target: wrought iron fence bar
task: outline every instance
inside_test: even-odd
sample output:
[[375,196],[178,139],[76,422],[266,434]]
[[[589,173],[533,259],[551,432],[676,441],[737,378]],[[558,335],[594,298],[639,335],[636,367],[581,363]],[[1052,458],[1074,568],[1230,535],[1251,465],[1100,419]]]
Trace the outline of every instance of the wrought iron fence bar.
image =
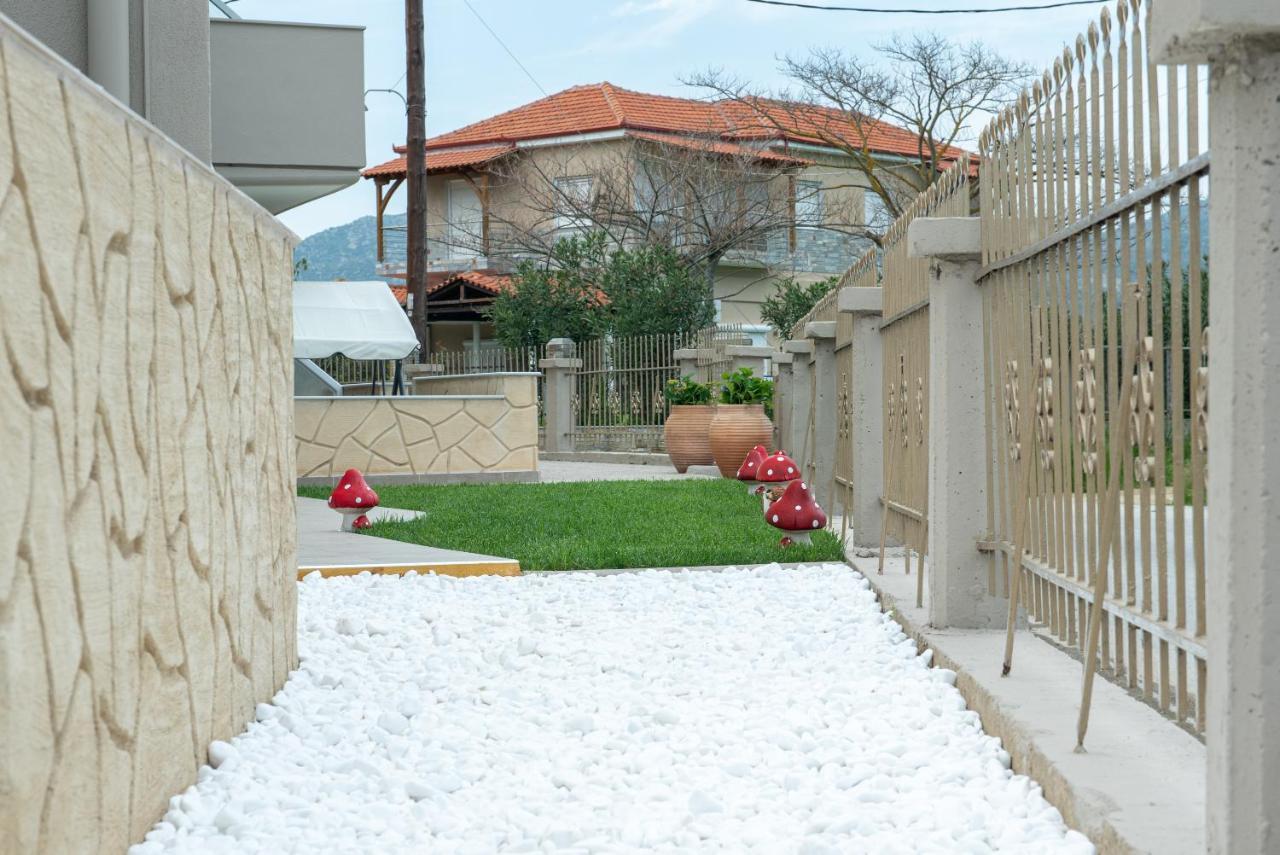
[[1210,168],[1210,152],[1204,152],[1171,171],[1167,172],[1128,194],[1100,208],[1087,219],[1077,222],[1008,256],[992,261],[981,271],[980,279],[985,279],[994,273],[1035,257],[1106,222],[1123,216],[1165,194],[1171,189],[1208,175]]

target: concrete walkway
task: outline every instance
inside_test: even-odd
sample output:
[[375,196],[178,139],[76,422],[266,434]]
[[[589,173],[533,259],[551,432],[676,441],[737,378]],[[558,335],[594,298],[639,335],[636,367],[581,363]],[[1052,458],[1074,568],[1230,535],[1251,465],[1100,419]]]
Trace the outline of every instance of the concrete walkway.
[[[514,575],[519,573],[519,563],[513,559],[439,548],[340,531],[338,514],[329,508],[324,500],[298,497],[296,501],[299,577],[318,570],[323,575],[350,575],[365,571],[402,574],[413,570],[459,576],[486,574]],[[378,507],[367,514],[373,521],[416,518],[422,512]]]
[[666,480],[720,477],[716,466],[692,466],[685,475],[678,473],[669,465],[636,465],[615,463],[539,460],[540,481],[545,483],[611,480]]

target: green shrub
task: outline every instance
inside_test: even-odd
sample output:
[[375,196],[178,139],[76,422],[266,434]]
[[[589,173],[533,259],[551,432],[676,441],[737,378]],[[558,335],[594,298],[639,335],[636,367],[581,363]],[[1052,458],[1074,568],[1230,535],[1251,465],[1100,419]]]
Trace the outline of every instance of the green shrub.
[[691,374],[683,377],[668,380],[664,392],[667,401],[673,405],[691,405],[710,404],[712,395],[712,390],[710,384],[703,384],[695,381]]

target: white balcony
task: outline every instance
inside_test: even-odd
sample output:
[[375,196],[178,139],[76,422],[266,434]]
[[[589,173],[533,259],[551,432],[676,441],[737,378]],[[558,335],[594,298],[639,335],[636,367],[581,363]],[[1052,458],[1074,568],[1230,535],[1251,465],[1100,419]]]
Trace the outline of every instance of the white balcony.
[[210,21],[210,46],[213,167],[274,214],[354,184],[365,161],[363,82],[363,31],[361,27],[214,19]]

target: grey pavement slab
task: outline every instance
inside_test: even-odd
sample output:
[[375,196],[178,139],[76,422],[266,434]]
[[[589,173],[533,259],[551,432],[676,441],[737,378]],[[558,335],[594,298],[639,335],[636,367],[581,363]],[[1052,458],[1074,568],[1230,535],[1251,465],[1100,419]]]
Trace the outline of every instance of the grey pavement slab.
[[720,477],[718,469],[713,466],[692,466],[686,474],[677,473],[673,467],[656,465],[547,460],[539,460],[540,481],[545,483],[614,480],[667,480]]
[[[348,532],[339,531],[340,517],[321,499],[296,497],[298,535],[298,567],[376,566],[485,563],[511,561],[507,558],[433,547]],[[374,521],[413,518],[422,515],[417,511],[378,507],[368,513]]]

